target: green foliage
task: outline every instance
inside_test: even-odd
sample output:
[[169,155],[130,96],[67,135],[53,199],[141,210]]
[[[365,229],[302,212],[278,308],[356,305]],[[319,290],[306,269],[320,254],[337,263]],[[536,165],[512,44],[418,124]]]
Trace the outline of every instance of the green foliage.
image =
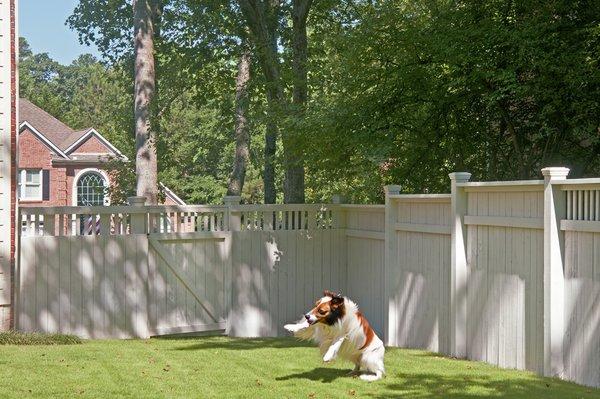
[[[469,170],[477,180],[536,178],[542,166],[569,165],[573,177],[600,175],[600,26],[600,2],[588,0],[510,1],[385,0],[380,2],[328,0],[314,3],[308,22],[309,64],[309,107],[301,119],[291,107],[277,117],[281,128],[294,134],[297,150],[305,156],[308,201],[326,201],[337,192],[356,202],[381,202],[383,184],[400,183],[405,192],[447,192],[449,185],[448,172]],[[162,7],[157,41],[158,83],[159,178],[188,202],[219,202],[224,193],[233,158],[234,77],[241,40],[247,35],[236,1],[204,0],[159,0]],[[79,33],[81,41],[97,43],[108,65],[84,56],[68,67],[59,65],[45,54],[33,54],[22,42],[21,81],[23,95],[76,127],[94,126],[133,158],[131,32],[131,3],[126,0],[81,0],[67,23]],[[266,122],[264,85],[259,65],[253,64],[250,92],[251,162],[243,200],[249,203],[262,200],[263,145]],[[282,4],[278,47],[283,85],[287,96],[292,86],[289,1]],[[278,184],[282,183],[282,149],[277,148]]]
[[536,177],[543,166],[563,164],[573,168],[573,176],[600,174],[600,71],[598,61],[600,38],[598,26],[599,6],[597,2],[576,1],[534,2],[411,1],[390,0],[378,3],[349,3],[339,15],[324,14],[324,24],[317,24],[312,41],[315,53],[312,70],[321,69],[312,76],[313,97],[311,119],[307,127],[311,174],[323,179],[310,179],[311,189],[318,193],[330,184],[324,171],[328,171],[334,180],[351,189],[351,198],[376,200],[381,197],[380,184],[401,183],[408,192],[446,191],[449,184],[447,173],[458,170],[472,171],[476,179],[488,180]]

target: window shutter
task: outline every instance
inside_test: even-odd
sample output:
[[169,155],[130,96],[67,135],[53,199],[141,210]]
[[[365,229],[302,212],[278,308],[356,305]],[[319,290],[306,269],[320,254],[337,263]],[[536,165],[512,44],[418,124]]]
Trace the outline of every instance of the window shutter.
[[50,199],[50,170],[43,170],[42,173],[42,197],[43,201],[49,201]]

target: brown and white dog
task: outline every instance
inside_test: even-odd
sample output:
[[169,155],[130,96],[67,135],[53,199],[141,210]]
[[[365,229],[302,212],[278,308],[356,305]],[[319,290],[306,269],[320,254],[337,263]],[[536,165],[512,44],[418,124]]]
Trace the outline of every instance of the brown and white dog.
[[[339,356],[353,363],[355,367],[352,374],[360,374],[361,379],[368,381],[374,381],[380,379],[384,374],[384,355],[385,349],[383,343],[375,333],[354,302],[347,298],[326,290],[323,297],[317,301],[314,308],[304,315],[304,319],[294,324],[288,324],[283,327],[293,333],[296,338],[315,341],[318,345],[325,362],[330,362]],[[362,368],[368,373],[359,373]]]

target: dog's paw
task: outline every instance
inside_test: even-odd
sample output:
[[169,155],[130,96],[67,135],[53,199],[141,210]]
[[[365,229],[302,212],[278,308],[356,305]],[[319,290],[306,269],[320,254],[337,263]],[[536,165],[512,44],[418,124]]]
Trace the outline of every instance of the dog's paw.
[[373,374],[367,373],[369,374],[361,374],[359,377],[360,379],[364,381],[371,382],[379,380],[383,377],[382,373],[377,373]]
[[303,330],[309,327],[311,325],[305,320],[296,323],[284,325],[284,329],[290,332],[295,333]]
[[333,353],[328,352],[324,355],[323,360],[326,363],[328,363],[335,359],[335,354]]
[[297,324],[286,324],[285,326],[284,324],[284,329],[292,333],[298,332],[299,331],[305,328],[301,325]]

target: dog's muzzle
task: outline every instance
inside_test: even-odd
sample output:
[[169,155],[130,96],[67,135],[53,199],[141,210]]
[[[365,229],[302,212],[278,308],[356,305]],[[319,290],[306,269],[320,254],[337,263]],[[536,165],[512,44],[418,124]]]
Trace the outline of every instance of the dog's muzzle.
[[311,325],[317,322],[317,318],[313,315],[309,313],[308,313],[304,315],[304,316],[308,323]]

